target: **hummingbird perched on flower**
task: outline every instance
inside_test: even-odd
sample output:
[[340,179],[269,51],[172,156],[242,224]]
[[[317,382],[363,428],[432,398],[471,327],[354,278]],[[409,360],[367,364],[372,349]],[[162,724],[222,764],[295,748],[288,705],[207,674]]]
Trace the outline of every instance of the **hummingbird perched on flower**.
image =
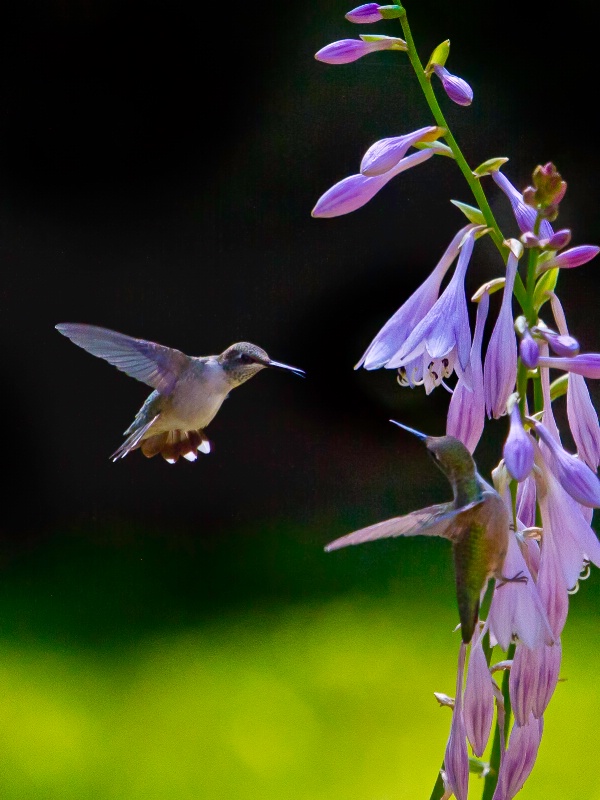
[[415,435],[424,442],[429,452],[452,486],[454,496],[452,501],[434,505],[372,525],[336,539],[324,548],[327,552],[373,540],[402,536],[428,535],[444,537],[452,543],[458,607],[463,642],[470,643],[477,623],[481,596],[492,576],[502,582],[523,580],[521,574],[509,579],[501,574],[508,547],[510,522],[509,512],[499,493],[480,476],[470,452],[461,441],[451,436],[428,436],[392,420],[396,424]]
[[92,354],[102,358],[130,376],[154,388],[124,434],[127,438],[110,457],[114,461],[139,448],[146,457],[150,458],[160,453],[167,462],[175,463],[181,455],[189,461],[196,461],[198,451],[209,454],[211,447],[204,430],[216,415],[229,392],[265,368],[276,368],[304,376],[303,370],[270,359],[266,352],[254,344],[242,341],[232,345],[219,355],[197,357],[189,356],[178,350],[149,341],[135,338],[104,328],[86,324],[62,323],[55,326],[58,331]]

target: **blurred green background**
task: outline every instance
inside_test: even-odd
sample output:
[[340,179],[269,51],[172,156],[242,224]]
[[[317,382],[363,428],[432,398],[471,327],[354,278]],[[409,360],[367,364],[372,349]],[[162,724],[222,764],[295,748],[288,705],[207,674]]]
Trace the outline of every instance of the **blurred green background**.
[[[300,543],[305,533],[284,521],[229,531],[211,546],[166,532],[116,527],[57,534],[3,569],[0,680],[1,794],[7,800],[50,798],[78,799],[223,798],[278,800],[369,799],[428,797],[444,750],[451,714],[434,700],[434,690],[453,695],[458,642],[451,573],[444,542],[414,539],[324,555],[318,547]],[[574,597],[564,639],[562,678],[547,712],[540,756],[522,797],[600,797],[597,764],[598,579],[594,573]],[[480,797],[480,780],[472,776],[472,797]]]
[[[419,445],[388,423],[391,417],[432,434],[443,433],[448,394],[400,390],[391,373],[352,370],[374,334],[432,268],[464,220],[449,198],[472,202],[452,161],[438,158],[392,182],[366,207],[344,219],[314,220],[309,213],[321,192],[356,169],[370,143],[429,124],[429,116],[404,57],[382,52],[341,68],[319,64],[312,55],[329,41],[364,33],[343,20],[351,5],[340,1],[232,8],[176,0],[19,0],[0,7],[0,416],[4,421],[0,569],[0,796],[5,800],[396,800],[428,798],[443,755],[451,714],[437,705],[433,691],[453,694],[459,638],[447,542],[414,539],[325,554],[326,542],[364,525],[448,498],[448,487]],[[568,184],[559,224],[573,228],[573,244],[599,243],[597,178],[600,156],[594,144],[586,75],[595,75],[598,9],[576,0],[556,20],[540,2],[521,3],[516,14],[469,0],[457,5],[428,0],[407,7],[422,59],[447,37],[453,42],[448,67],[472,83],[476,99],[469,109],[443,106],[471,164],[507,155],[506,176],[523,188],[536,164],[553,159]],[[115,465],[109,460],[148,389],[72,345],[53,329],[62,321],[91,322],[198,354],[217,353],[238,339],[256,342],[274,358],[306,369],[306,380],[267,371],[233,394],[209,428],[215,450],[194,464],[147,461],[137,452]],[[560,684],[549,707],[539,761],[521,796],[526,800],[554,797],[600,800],[597,751],[599,578],[596,569],[571,601]],[[563,276],[559,287],[571,329],[587,350],[599,350],[597,266],[593,263]],[[492,422],[476,456],[484,476],[497,464],[506,430],[505,419]],[[482,242],[467,277],[467,294],[499,272],[496,254]],[[485,186],[508,235],[516,233],[505,202]],[[376,30],[394,36],[397,24],[389,21]]]

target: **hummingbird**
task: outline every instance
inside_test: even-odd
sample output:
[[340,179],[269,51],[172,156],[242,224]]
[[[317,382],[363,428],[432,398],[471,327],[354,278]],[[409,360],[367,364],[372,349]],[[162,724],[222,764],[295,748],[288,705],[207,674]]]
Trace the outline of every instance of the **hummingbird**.
[[428,436],[391,419],[390,421],[413,434],[423,441],[429,453],[450,482],[453,492],[453,501],[432,505],[402,516],[383,521],[338,538],[324,548],[328,552],[348,546],[385,538],[422,535],[443,537],[451,541],[454,564],[457,600],[462,640],[467,645],[471,640],[478,620],[480,600],[490,578],[495,578],[502,583],[524,580],[520,574],[508,579],[501,574],[508,547],[510,520],[508,509],[498,492],[482,478],[469,451],[461,441],[452,436]]
[[180,456],[189,461],[196,461],[198,451],[209,454],[211,446],[204,430],[214,418],[231,390],[239,386],[265,368],[272,368],[289,371],[300,376],[306,375],[303,370],[272,360],[262,348],[247,342],[234,343],[218,355],[194,357],[172,348],[150,341],[133,337],[98,326],[76,323],[60,323],[55,326],[60,333],[91,354],[104,359],[128,375],[154,388],[124,434],[127,438],[110,457],[114,462],[139,447],[148,459],[160,453],[168,463],[176,463]]

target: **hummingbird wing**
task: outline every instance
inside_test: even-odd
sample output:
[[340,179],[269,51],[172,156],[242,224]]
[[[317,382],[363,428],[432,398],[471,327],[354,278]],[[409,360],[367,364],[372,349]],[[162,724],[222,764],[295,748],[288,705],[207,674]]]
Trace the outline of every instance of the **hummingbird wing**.
[[453,540],[454,524],[458,517],[466,511],[481,504],[484,500],[478,500],[456,509],[453,502],[437,504],[363,528],[339,538],[326,545],[325,551],[329,552],[348,546],[385,538],[422,535],[443,537]]
[[162,394],[167,394],[172,391],[178,378],[189,362],[189,357],[182,352],[153,342],[135,338],[107,329],[91,325],[74,323],[62,323],[55,326],[57,330],[79,346],[93,355],[104,359],[121,371],[136,379],[149,385]]

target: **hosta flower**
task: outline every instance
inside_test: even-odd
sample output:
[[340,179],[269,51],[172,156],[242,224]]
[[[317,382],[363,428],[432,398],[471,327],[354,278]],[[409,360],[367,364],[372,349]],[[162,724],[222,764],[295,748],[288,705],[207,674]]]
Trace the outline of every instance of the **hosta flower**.
[[514,401],[510,411],[510,425],[509,432],[503,448],[503,455],[506,467],[511,476],[519,482],[524,480],[531,472],[534,462],[534,444],[532,438],[524,428],[518,403]]
[[550,452],[551,456],[550,464],[562,487],[576,500],[584,506],[593,507],[600,507],[600,482],[595,474],[585,462],[564,450],[560,444],[549,432],[543,424],[538,422],[535,426],[535,430]]
[[492,800],[511,800],[521,789],[534,766],[543,731],[543,719],[535,719],[532,715],[524,726],[514,723],[510,736],[507,750],[501,763],[497,785]]
[[465,373],[467,379],[461,376],[454,387],[447,415],[446,433],[453,436],[463,442],[469,451],[473,453],[480,439],[485,424],[485,404],[483,388],[483,371],[481,353],[483,333],[489,307],[489,292],[484,292],[478,305],[475,328],[470,354],[469,364]]
[[477,638],[472,639],[464,697],[464,717],[466,734],[476,756],[481,757],[487,744],[492,724],[494,709],[494,701],[493,682],[482,644],[483,630]]
[[370,53],[382,50],[388,50],[407,51],[406,41],[396,37],[382,36],[362,36],[358,39],[345,39],[334,42],[320,49],[315,55],[315,59],[325,63],[337,65],[353,62]]
[[448,359],[448,370],[456,369],[467,381],[469,377],[464,374],[469,362],[471,346],[471,337],[464,285],[465,275],[473,249],[475,228],[471,228],[465,235],[453,276],[445,290],[424,318],[419,322],[395,355],[387,363],[387,368],[396,368],[404,366],[425,353],[431,360]]
[[[509,200],[518,226],[522,233],[533,232],[537,218],[537,214],[536,210],[524,202],[523,196],[501,172],[498,170],[491,173],[493,179]],[[542,220],[540,224],[540,236],[548,239],[553,236],[554,232],[550,223],[546,220]]]
[[562,652],[560,641],[550,645],[543,644],[535,648],[529,648],[521,644],[517,645],[510,673],[509,686],[512,710],[518,725],[525,725],[532,714],[537,720],[542,716],[550,700],[558,682]]
[[538,366],[547,368],[557,369],[581,375],[588,378],[595,379],[600,379],[600,354],[594,353],[587,353],[583,354],[579,354],[573,357],[539,357]]
[[380,175],[369,177],[359,174],[352,175],[337,183],[320,197],[311,213],[313,217],[322,218],[330,218],[340,216],[356,210],[364,205],[370,200],[395,176],[427,160],[434,154],[433,150],[423,150],[412,154],[400,160],[395,167]]
[[533,332],[537,335],[542,337],[548,344],[553,352],[560,357],[571,357],[578,354],[580,349],[579,342],[573,337],[567,334],[561,334],[543,326],[535,326]]
[[456,694],[452,717],[451,728],[444,759],[444,769],[448,783],[457,800],[467,800],[469,773],[469,762],[466,739],[466,731],[462,706],[462,690],[466,652],[466,645],[461,642],[457,675]]
[[367,3],[353,9],[344,16],[348,21],[361,24],[381,21],[383,17],[380,11],[380,6],[376,3]]
[[435,126],[428,126],[401,136],[388,138],[377,141],[367,150],[361,162],[360,171],[363,175],[370,176],[380,175],[394,168],[405,155],[409,148],[420,141],[433,141],[444,133],[445,129]]
[[503,650],[507,650],[515,635],[527,648],[535,648],[545,643],[550,645],[554,640],[554,634],[536,584],[521,551],[516,534],[509,537],[509,545],[502,572],[509,579],[519,575],[523,580],[508,580],[495,587],[487,621],[491,634]]
[[522,333],[519,345],[519,354],[524,364],[530,369],[534,369],[537,367],[538,359],[540,354],[539,350],[539,346],[537,342],[533,337],[529,329],[525,327]]
[[442,280],[459,253],[462,242],[466,234],[476,227],[472,223],[458,231],[431,274],[401,307],[394,314],[377,334],[355,367],[356,370],[362,366],[368,370],[378,369],[387,366],[391,357],[397,354],[413,330],[429,312],[438,298]]
[[509,397],[514,391],[517,374],[517,347],[512,309],[512,297],[518,262],[517,256],[511,251],[508,258],[506,269],[506,279],[500,311],[489,341],[484,364],[484,384],[486,407],[488,417],[500,418],[506,411],[506,405]]
[[600,251],[600,247],[591,245],[581,245],[562,252],[538,264],[538,274],[553,268],[559,268],[566,269],[580,266],[588,262],[596,256]]
[[438,64],[433,64],[433,70],[440,80],[445,91],[449,98],[454,102],[462,106],[466,106],[470,105],[473,99],[473,91],[466,81],[450,73],[445,67]]

